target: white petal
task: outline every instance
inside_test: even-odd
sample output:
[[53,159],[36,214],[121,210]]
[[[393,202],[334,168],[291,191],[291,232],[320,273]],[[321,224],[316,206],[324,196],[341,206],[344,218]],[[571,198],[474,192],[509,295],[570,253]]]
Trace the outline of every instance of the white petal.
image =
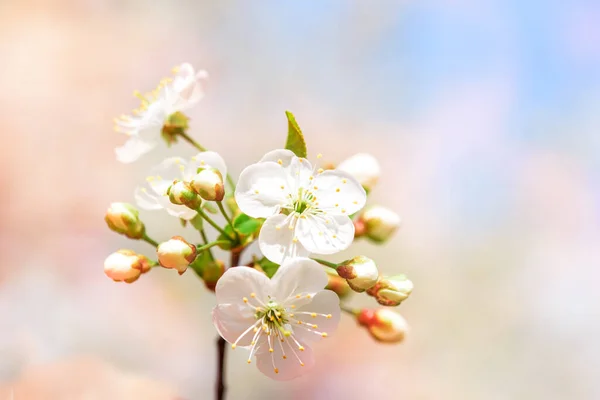
[[242,306],[235,304],[220,304],[215,307],[212,312],[213,322],[219,334],[226,340],[232,344],[238,340],[237,345],[242,346],[247,346],[251,344],[254,332],[250,331],[242,337],[240,337],[248,328],[255,324],[256,320],[254,316],[254,311],[246,305]]
[[137,187],[136,188],[134,193],[134,197],[138,206],[143,209],[150,210],[156,210],[164,208],[159,201],[157,195],[148,192],[147,188]]
[[[327,290],[322,290],[316,294],[310,302],[299,306],[294,313],[295,319],[311,324],[315,324],[318,326],[314,330],[321,333],[325,333],[329,336],[337,329],[341,315],[338,296],[334,292]],[[294,326],[294,333],[295,337],[306,342],[316,341],[324,338],[320,334],[301,328]],[[312,317],[311,313],[316,313],[316,317]],[[331,318],[327,318],[326,315],[331,315]]]
[[313,184],[310,178],[314,172],[311,164],[306,159],[302,158],[294,157],[287,168],[285,168],[289,183],[291,187],[291,193],[296,194],[300,188],[306,189],[310,188]]
[[[295,342],[287,338],[282,342],[275,337],[271,339],[273,353],[268,352],[268,346],[263,345],[257,355],[257,366],[260,371],[267,376],[275,380],[282,381],[290,380],[298,377],[308,372],[314,365],[314,358],[312,349],[303,343],[299,343],[304,347],[304,351],[299,351]],[[286,359],[282,358],[285,353]],[[278,373],[274,372],[277,367]],[[304,366],[300,365],[302,361]]]
[[217,169],[221,174],[224,180],[227,174],[227,168],[224,160],[218,153],[210,151],[204,151],[206,152],[201,152],[194,156],[186,169],[185,175],[187,180],[191,180],[196,174],[199,167],[211,167]]
[[244,169],[239,178],[235,193],[235,198],[241,211],[250,216],[256,218],[263,218],[271,216],[279,212],[280,207],[286,203],[286,196],[288,195],[290,188],[286,178],[285,170],[279,164],[272,162],[265,162],[251,165]]
[[156,146],[156,142],[150,141],[145,141],[140,138],[136,136],[133,136],[122,146],[115,149],[117,160],[123,163],[130,163],[137,160],[140,156],[150,151]]
[[241,266],[236,266],[228,269],[221,277],[218,281],[216,287],[215,292],[218,304],[233,304],[244,305],[243,298],[251,299],[251,293],[255,293],[258,299],[265,299],[270,289],[271,282],[267,276],[252,268]]
[[359,153],[347,159],[338,165],[336,169],[349,173],[362,185],[370,189],[376,184],[381,172],[381,171],[378,161],[372,155],[364,153]]
[[273,290],[273,296],[279,301],[285,301],[290,298],[295,298],[296,294],[304,297],[309,294],[312,295],[317,292],[322,291],[327,284],[328,280],[324,267],[315,261],[307,258],[297,257],[295,258],[288,258],[279,268],[276,273],[272,278]]
[[168,197],[164,196],[169,203],[164,205],[164,207],[169,214],[175,217],[186,220],[191,220],[196,216],[197,212],[183,205],[178,205],[171,203],[168,199]]
[[180,157],[172,157],[164,160],[158,165],[151,170],[151,174],[147,179],[151,188],[155,191],[155,193],[162,196],[166,195],[166,191],[172,184],[175,179],[184,180],[185,177],[184,172],[187,167],[187,161]]
[[279,149],[271,151],[264,156],[262,158],[259,162],[268,162],[266,161],[279,162],[281,159],[281,166],[286,167],[290,165],[292,158],[296,157],[292,151],[285,149]]
[[340,214],[351,215],[363,208],[366,201],[366,193],[363,187],[352,176],[345,172],[334,170],[328,170],[318,175],[314,180],[314,186],[318,188],[314,192],[318,200],[319,207],[331,214]]
[[281,213],[266,220],[261,229],[259,236],[259,247],[264,256],[271,261],[276,263],[281,264],[284,259],[293,257],[308,256],[308,251],[298,242],[293,241],[295,231],[288,228],[287,217]]
[[320,215],[316,216],[309,216],[305,219],[300,219],[298,225],[296,234],[300,242],[310,253],[325,254],[334,254],[347,248],[353,243],[355,229],[353,223],[349,217],[345,215]]

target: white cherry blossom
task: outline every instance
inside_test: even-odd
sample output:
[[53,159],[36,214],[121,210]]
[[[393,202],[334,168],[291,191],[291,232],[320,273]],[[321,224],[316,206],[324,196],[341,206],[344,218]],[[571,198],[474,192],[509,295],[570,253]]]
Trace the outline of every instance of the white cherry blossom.
[[241,173],[235,194],[235,198],[241,210],[248,215],[255,218],[266,218],[259,236],[259,245],[262,252],[268,259],[278,264],[288,257],[306,256],[311,253],[324,254],[332,254],[345,249],[352,243],[354,236],[354,226],[349,216],[360,210],[364,206],[366,199],[365,191],[358,181],[348,173],[336,170],[314,169],[306,159],[297,157],[290,150],[276,150],[265,155],[261,161],[248,167]]
[[304,258],[293,258],[281,265],[272,279],[252,268],[241,266],[228,269],[219,280],[216,286],[217,305],[213,310],[213,321],[218,332],[226,340],[232,344],[232,348],[247,347],[250,351],[247,362],[251,363],[255,355],[259,371],[276,380],[290,380],[302,375],[315,363],[310,345],[316,341],[329,336],[337,327],[340,317],[339,299],[334,292],[323,289],[329,280],[322,266],[312,260]]
[[142,187],[137,187],[135,191],[135,199],[138,206],[143,209],[152,210],[165,209],[169,214],[182,219],[189,220],[195,217],[197,212],[183,205],[172,204],[167,193],[168,188],[172,185],[174,180],[190,182],[196,174],[199,167],[211,167],[217,169],[225,177],[227,173],[227,169],[224,161],[218,153],[209,151],[199,153],[188,161],[180,157],[167,158],[157,166],[152,169],[151,175],[146,178],[146,185]]
[[170,116],[177,112],[185,111],[198,102],[203,96],[202,82],[208,77],[207,72],[203,70],[196,72],[190,64],[185,63],[173,69],[174,74],[173,78],[166,78],[161,81],[158,87],[147,95],[142,95],[136,91],[136,95],[141,101],[140,108],[133,111],[133,115],[123,115],[115,120],[115,130],[130,137],[124,145],[116,149],[117,158],[120,162],[127,163],[135,161],[142,155],[153,149],[161,139],[162,128]]

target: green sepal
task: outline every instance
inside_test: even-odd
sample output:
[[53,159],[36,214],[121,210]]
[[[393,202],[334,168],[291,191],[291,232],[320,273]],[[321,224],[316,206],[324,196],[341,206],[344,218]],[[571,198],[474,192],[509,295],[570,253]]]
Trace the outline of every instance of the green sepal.
[[207,250],[200,253],[192,263],[190,263],[189,268],[192,268],[198,276],[203,277],[204,272],[206,267],[209,263],[213,262],[210,255],[210,251]]
[[189,220],[189,221],[193,227],[199,231],[203,229],[203,226],[204,220],[200,214],[197,214],[193,219]]
[[296,121],[294,115],[290,111],[286,111],[286,115],[288,120],[288,134],[285,149],[290,150],[294,153],[299,157],[307,157],[307,148],[305,140],[302,132],[299,126]]

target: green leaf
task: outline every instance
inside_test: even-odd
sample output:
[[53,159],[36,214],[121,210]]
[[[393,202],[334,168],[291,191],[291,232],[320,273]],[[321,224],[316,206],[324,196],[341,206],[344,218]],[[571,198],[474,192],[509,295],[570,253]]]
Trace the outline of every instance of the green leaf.
[[249,216],[245,214],[240,214],[234,219],[233,224],[235,229],[240,233],[244,235],[251,235],[259,231],[262,225],[263,221],[262,219],[256,219]]
[[299,157],[307,157],[307,149],[305,140],[302,132],[299,126],[296,121],[294,115],[290,111],[286,111],[286,115],[288,120],[288,134],[285,149],[291,150],[293,152]]
[[203,229],[203,223],[204,221],[201,215],[197,214],[194,218],[189,221],[195,229],[199,230],[199,231]]
[[279,264],[277,264],[263,257],[262,259],[257,262],[265,273],[270,278],[276,273],[279,267]]
[[191,268],[200,276],[203,276],[204,272],[204,270],[208,264],[212,262],[212,260],[210,256],[210,251],[205,251],[201,253],[196,257],[196,259],[188,266]]

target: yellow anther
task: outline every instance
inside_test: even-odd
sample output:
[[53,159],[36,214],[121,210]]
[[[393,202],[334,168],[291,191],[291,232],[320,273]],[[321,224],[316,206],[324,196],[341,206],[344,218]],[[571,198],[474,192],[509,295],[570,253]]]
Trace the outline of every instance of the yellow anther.
[[288,229],[289,227],[289,230],[293,230],[294,228],[294,226],[293,225],[289,225]]
[[279,372],[278,368],[274,368],[274,371],[277,375]]
[[355,205],[359,203],[357,201],[353,201],[353,205],[354,203]]
[[276,230],[280,230],[281,228],[281,226],[280,225],[276,225]]
[[200,163],[200,165],[204,165],[202,166],[206,165],[205,161],[202,160]]
[[233,349],[237,348],[236,347],[236,344],[232,344],[231,347]]
[[244,303],[247,303],[248,301],[248,300],[245,296],[243,299]]
[[185,166],[183,165],[179,165],[179,169],[182,171],[186,170],[185,169]]
[[278,159],[277,162],[278,164],[282,165],[283,161],[280,159]]
[[250,360],[252,359],[248,359],[247,362],[249,364],[251,364],[252,361]]
[[323,168],[319,168],[317,172],[319,173],[319,174],[323,172],[325,170]]
[[299,242],[298,241],[298,238],[296,237],[295,237],[291,240],[295,243]]
[[300,362],[300,364],[303,368],[305,364],[302,362]]
[[323,232],[321,231],[319,231],[318,234],[319,236],[323,236]]
[[343,179],[342,182],[344,184],[348,183],[347,182],[347,179]]
[[316,186],[314,186],[314,190],[318,190],[318,187]]
[[282,185],[279,187],[283,190],[286,188],[284,187],[286,186]]
[[340,188],[336,188],[336,192],[340,192],[341,189]]
[[298,294],[297,296],[296,294],[296,298],[299,298],[297,299],[301,298],[301,295]]
[[314,178],[315,177],[311,175],[309,178],[309,180],[313,180]]
[[332,238],[336,239],[337,237],[337,235],[333,235]]
[[300,351],[304,351],[304,347],[303,346],[299,346],[298,348]]
[[253,330],[254,333],[258,332],[258,328],[255,327]]
[[254,194],[259,194],[259,191],[257,190],[253,191],[256,193]]
[[251,345],[255,345],[256,343],[257,342],[253,340],[251,343]]
[[341,211],[342,214],[346,213],[346,211],[347,210],[343,209]]
[[286,357],[288,356],[284,355],[282,357],[284,360],[288,358]]
[[320,152],[317,156],[317,159],[319,159],[323,157],[323,156]]
[[295,303],[294,305],[293,303],[290,307],[290,308],[295,309],[296,307]]
[[326,317],[328,319],[332,318],[332,315],[331,314],[327,314]]
[[325,332],[324,332],[320,335],[324,338],[325,338],[329,335]]
[[269,319],[270,321],[274,321],[275,318],[272,316],[270,316]]
[[287,337],[291,336],[291,332],[286,330],[286,331],[283,332],[284,336]]
[[305,160],[303,158],[298,158],[299,162],[301,163]]
[[289,314],[290,317],[294,317],[294,314],[292,313]]
[[302,325],[302,321],[300,320],[298,320],[297,323],[298,325]]
[[335,207],[338,207],[339,205],[339,203],[337,203],[336,202]]
[[256,293],[252,292],[250,295],[250,297],[255,298],[256,297]]
[[272,353],[274,352],[274,349],[273,348],[269,348],[269,352]]
[[145,179],[149,182],[152,182],[155,178],[153,176],[149,176]]
[[308,294],[307,293],[306,298],[310,299],[312,297],[310,296],[312,295]]
[[316,318],[317,314],[315,313],[311,313],[311,317],[314,318]]

